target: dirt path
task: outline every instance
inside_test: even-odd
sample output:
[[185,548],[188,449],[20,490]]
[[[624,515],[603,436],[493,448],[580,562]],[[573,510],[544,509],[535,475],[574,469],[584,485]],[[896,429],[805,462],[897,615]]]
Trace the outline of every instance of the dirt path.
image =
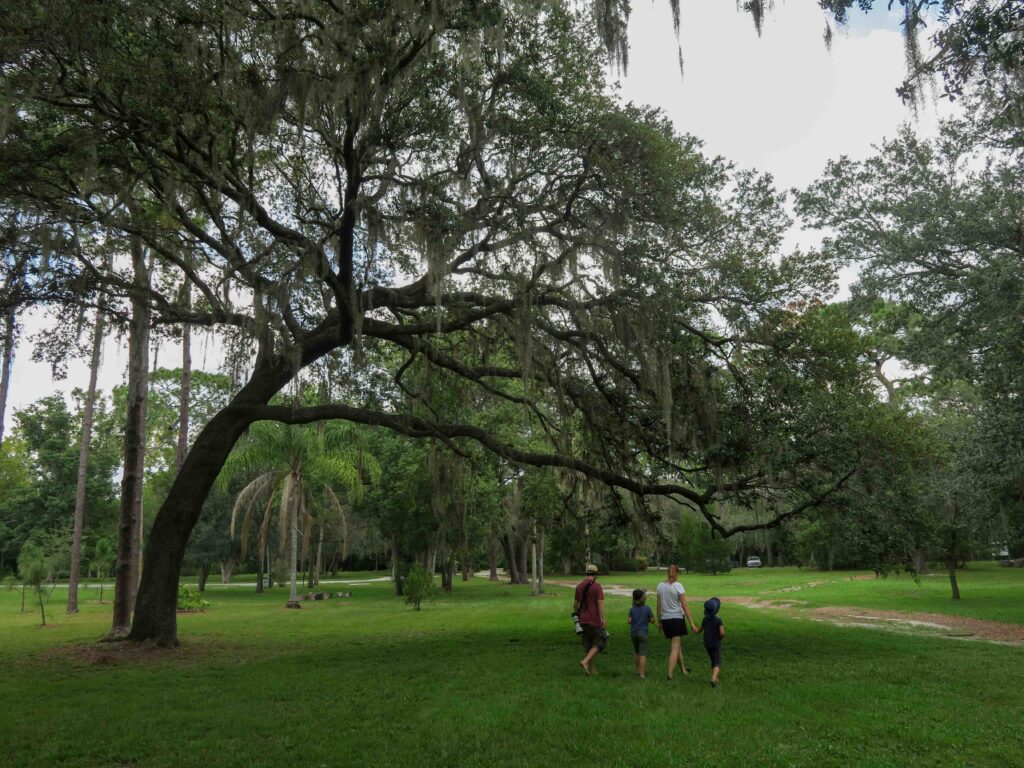
[[[778,611],[792,618],[827,622],[838,626],[853,627],[964,640],[975,640],[1017,646],[1024,645],[1024,625],[999,622],[944,614],[903,612],[854,607],[831,606],[811,607],[804,601],[788,598],[778,599],[744,596],[721,597],[722,602],[740,605],[750,608]],[[631,597],[633,589],[613,584],[602,585],[606,594]],[[776,592],[796,592],[803,588],[818,586],[826,582],[811,582],[806,585],[782,589]],[[576,583],[560,581],[548,581],[551,585],[574,588]],[[689,595],[691,604],[701,604],[706,598]],[[861,575],[854,579],[874,578]]]
[[1024,625],[999,622],[945,614],[905,612],[855,607],[830,606],[808,607],[803,601],[766,599],[735,596],[723,598],[723,602],[738,604],[757,609],[767,609],[781,611],[792,617],[828,622],[840,626],[892,631],[920,635],[926,635],[965,640],[976,640],[1017,646],[1024,645]]

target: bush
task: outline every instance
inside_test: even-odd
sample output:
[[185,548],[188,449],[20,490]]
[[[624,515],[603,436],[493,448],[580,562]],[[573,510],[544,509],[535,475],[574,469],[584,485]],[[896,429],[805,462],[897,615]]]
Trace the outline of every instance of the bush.
[[186,585],[180,585],[178,590],[177,607],[178,611],[203,611],[211,604],[207,601],[201,598],[201,594],[190,586]]
[[436,587],[433,580],[433,575],[428,573],[420,564],[414,564],[405,578],[403,589],[407,604],[412,604],[417,612],[421,607],[421,602],[432,597],[436,594]]
[[648,566],[647,557],[638,557],[634,558],[628,557],[622,557],[614,560],[612,564],[613,569],[618,571],[635,572],[646,571]]

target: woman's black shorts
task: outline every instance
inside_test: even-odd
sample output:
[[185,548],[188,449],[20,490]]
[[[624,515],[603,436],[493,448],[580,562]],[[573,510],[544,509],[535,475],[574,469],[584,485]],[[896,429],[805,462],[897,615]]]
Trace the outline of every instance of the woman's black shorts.
[[688,632],[686,625],[685,619],[679,618],[673,618],[671,619],[662,619],[661,624],[662,630],[666,638],[669,638],[685,636]]

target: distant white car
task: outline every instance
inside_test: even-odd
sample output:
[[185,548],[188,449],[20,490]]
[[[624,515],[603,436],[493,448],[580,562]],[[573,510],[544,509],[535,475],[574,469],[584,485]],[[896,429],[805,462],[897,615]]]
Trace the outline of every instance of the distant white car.
[[746,563],[746,567],[751,568],[761,568],[761,563],[760,558],[756,556],[752,556],[747,558]]

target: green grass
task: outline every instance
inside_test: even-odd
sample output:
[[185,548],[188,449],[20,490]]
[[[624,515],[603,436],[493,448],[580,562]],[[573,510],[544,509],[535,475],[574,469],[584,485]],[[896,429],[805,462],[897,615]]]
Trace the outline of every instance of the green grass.
[[[1024,624],[1024,569],[1003,568],[994,563],[974,563],[957,573],[962,597],[960,601],[952,600],[947,573],[938,572],[922,577],[916,582],[909,574],[899,574],[877,579],[871,571],[846,571],[826,572],[788,568],[739,569],[721,575],[683,574],[680,579],[689,594],[702,599],[715,595],[720,597],[743,595],[768,600],[803,602],[809,607],[828,606],[848,606],[910,612],[939,613],[1012,623]],[[617,573],[601,578],[603,583],[652,588],[664,577],[664,571],[632,574]]]
[[[177,652],[152,649],[119,660],[120,650],[94,643],[109,625],[109,609],[90,596],[78,617],[64,616],[59,590],[49,610],[52,626],[38,627],[38,612],[20,614],[18,595],[0,590],[0,663],[3,669],[0,763],[21,766],[539,766],[590,763],[608,766],[692,764],[810,766],[1004,766],[1024,763],[1024,648],[837,627],[732,605],[723,608],[727,631],[721,688],[707,686],[707,657],[691,638],[684,644],[694,675],[670,683],[662,679],[667,642],[652,637],[649,681],[635,680],[625,621],[628,599],[610,596],[608,611],[613,639],[595,678],[582,677],[568,613],[572,590],[553,585],[546,596],[531,599],[528,589],[474,580],[415,612],[393,597],[387,583],[354,586],[352,599],[310,603],[297,612],[284,609],[284,589],[257,596],[251,588],[210,590],[208,612],[178,617],[182,646]],[[716,577],[691,576],[683,581],[691,595],[761,594],[830,577],[836,581],[795,593],[820,595],[824,603],[894,607],[914,585],[895,580],[842,582],[847,575],[768,569]],[[965,605],[976,599],[1005,603],[1006,616],[1024,615],[1021,573],[973,567],[964,580]],[[654,586],[657,573],[606,576],[604,582]],[[943,598],[926,583],[917,610]]]

